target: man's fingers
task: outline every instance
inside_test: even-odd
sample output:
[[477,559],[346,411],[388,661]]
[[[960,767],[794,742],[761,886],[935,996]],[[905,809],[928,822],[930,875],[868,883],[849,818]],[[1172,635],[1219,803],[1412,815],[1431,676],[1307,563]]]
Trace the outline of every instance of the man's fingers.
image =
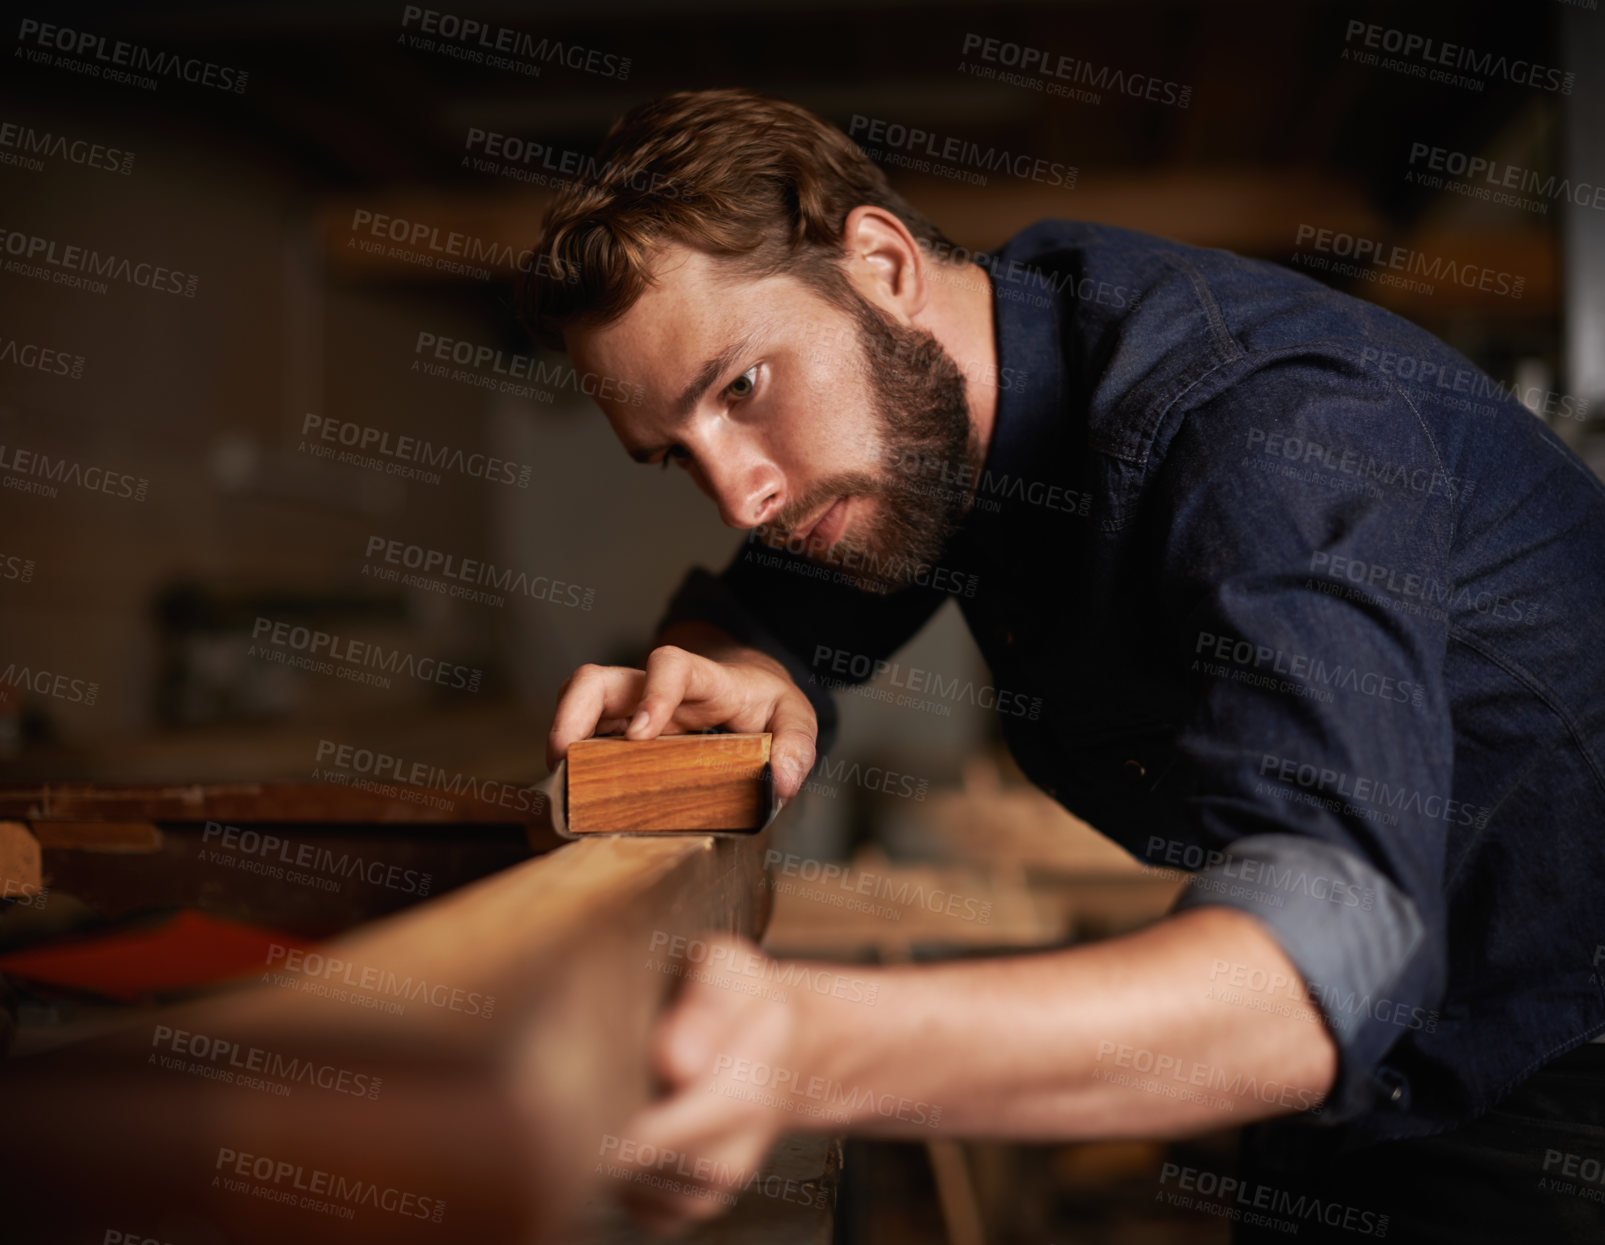
[[814,762],[817,722],[811,703],[792,685],[758,664],[723,664],[672,645],[661,645],[650,652],[644,671],[623,667],[583,666],[565,683],[547,742],[547,764],[554,769],[572,743],[597,733],[621,731],[631,740],[652,740],[667,732],[684,732],[722,726],[739,731],[769,730],[774,736],[770,760],[779,796],[788,799],[796,795]]
[[714,666],[711,661],[670,644],[653,649],[648,657],[644,679],[644,688],[638,708],[626,732],[628,739],[639,740],[656,738],[673,720],[683,701],[706,694],[708,679],[707,668]]
[[561,697],[547,741],[547,764],[552,769],[565,756],[569,745],[578,740],[590,737],[603,719],[630,714],[637,702],[645,676],[642,671],[629,668],[583,665],[571,676]]
[[742,1101],[723,1096],[720,1082],[710,1079],[642,1110],[627,1126],[626,1138],[636,1144],[637,1165],[677,1177],[691,1186],[738,1191],[760,1167],[778,1130],[775,1120],[759,1110],[733,1112],[731,1103]]
[[777,704],[767,728],[771,733],[771,770],[777,795],[785,800],[796,796],[816,760],[817,718],[806,698],[784,696]]
[[[653,1035],[652,1060],[655,1068],[667,1083],[677,1088],[715,1071],[715,1060],[720,1051],[728,1049],[733,1038],[742,1031],[756,1005],[762,1002],[752,995],[729,988],[724,981],[698,982],[689,985],[660,1017]],[[736,954],[759,954],[751,942],[716,938],[713,945],[728,944]]]

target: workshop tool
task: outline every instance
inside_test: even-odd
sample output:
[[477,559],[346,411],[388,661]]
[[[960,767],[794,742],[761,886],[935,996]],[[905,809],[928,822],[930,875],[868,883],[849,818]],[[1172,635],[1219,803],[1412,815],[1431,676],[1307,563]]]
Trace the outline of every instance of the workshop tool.
[[553,829],[567,838],[600,833],[756,833],[770,822],[785,802],[775,796],[769,764],[771,734],[718,732],[671,735],[636,742],[620,736],[599,736],[571,743],[566,757],[542,785]]

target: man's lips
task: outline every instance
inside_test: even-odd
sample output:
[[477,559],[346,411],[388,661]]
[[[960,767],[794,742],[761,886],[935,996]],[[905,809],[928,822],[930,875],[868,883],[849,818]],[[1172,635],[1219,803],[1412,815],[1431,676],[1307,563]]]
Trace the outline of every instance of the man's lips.
[[845,520],[846,495],[837,498],[809,523],[797,531],[795,538],[806,546],[817,542],[828,548],[838,536]]

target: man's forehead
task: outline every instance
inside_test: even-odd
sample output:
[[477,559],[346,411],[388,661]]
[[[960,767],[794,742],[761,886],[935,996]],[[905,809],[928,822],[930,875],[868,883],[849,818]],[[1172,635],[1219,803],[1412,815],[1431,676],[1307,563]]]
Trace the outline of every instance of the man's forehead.
[[626,342],[635,349],[683,351],[737,327],[751,303],[750,281],[742,281],[715,258],[680,246],[663,253],[651,266],[651,280],[633,306],[603,334],[617,342]]
[[652,266],[653,281],[625,314],[610,324],[569,332],[569,353],[584,367],[615,376],[630,389],[640,386],[646,409],[668,416],[677,399],[710,362],[738,345],[761,346],[794,317],[786,309],[786,291],[801,284],[783,276],[755,278],[740,273],[729,262],[682,246],[667,247]]

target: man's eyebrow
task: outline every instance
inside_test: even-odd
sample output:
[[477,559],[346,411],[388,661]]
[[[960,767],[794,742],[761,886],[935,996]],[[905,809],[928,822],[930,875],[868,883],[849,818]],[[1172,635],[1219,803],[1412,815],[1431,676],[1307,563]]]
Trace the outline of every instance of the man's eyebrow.
[[675,401],[671,409],[671,415],[677,421],[685,419],[701,401],[708,388],[736,362],[739,357],[747,353],[753,345],[757,335],[749,332],[743,335],[719,354],[705,363],[690,383]]
[[[705,363],[671,406],[670,414],[675,423],[685,420],[701,401],[707,390],[743,356],[753,349],[758,334],[749,332],[744,334],[716,356]],[[639,463],[650,463],[656,455],[669,449],[670,445],[664,444],[626,450],[630,458]]]

